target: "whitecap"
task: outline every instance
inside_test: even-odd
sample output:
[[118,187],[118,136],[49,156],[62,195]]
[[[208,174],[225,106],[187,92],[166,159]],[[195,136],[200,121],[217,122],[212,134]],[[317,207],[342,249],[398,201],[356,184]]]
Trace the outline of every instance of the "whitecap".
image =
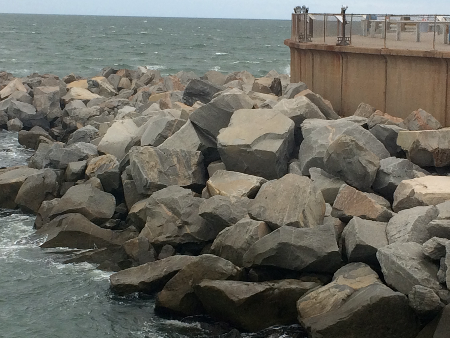
[[220,66],[216,66],[214,67],[210,70],[219,71],[220,71],[221,67]]
[[147,20],[142,21],[145,23],[147,23]]
[[285,74],[290,74],[290,67],[291,69],[290,65],[289,65],[285,67],[284,70]]
[[220,52],[216,52],[215,55],[228,55],[229,53]]
[[143,31],[138,34],[148,34],[148,32]]
[[37,33],[33,31],[30,33],[34,34]]
[[164,29],[161,28],[157,28],[161,31]]
[[162,70],[167,68],[165,66],[157,65],[147,65],[147,67],[146,65],[147,69],[156,70]]

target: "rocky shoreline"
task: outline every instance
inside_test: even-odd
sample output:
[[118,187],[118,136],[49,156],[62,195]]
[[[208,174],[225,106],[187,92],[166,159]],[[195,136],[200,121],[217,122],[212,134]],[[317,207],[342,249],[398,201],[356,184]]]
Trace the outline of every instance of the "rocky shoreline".
[[[309,90],[304,83],[290,83],[289,77],[272,71],[257,80],[246,70],[225,75],[212,70],[200,77],[190,71],[164,77],[157,71],[140,67],[136,70],[104,68],[98,76],[86,80],[72,74],[62,78],[49,74],[16,78],[5,72],[0,72],[0,128],[18,132],[19,144],[35,150],[26,167],[0,168],[0,208],[17,208],[36,215],[36,236],[45,238],[42,248],[63,247],[83,250],[66,262],[90,262],[102,269],[117,272],[110,276],[111,291],[123,295],[137,292],[156,295],[156,310],[162,314],[186,316],[206,314],[244,331],[258,331],[274,325],[302,324],[310,337],[447,338],[450,320],[450,210],[450,129],[445,128],[431,115],[420,108],[403,120],[384,113],[363,102],[352,116],[341,118],[327,100]],[[240,336],[235,329],[228,336]]]

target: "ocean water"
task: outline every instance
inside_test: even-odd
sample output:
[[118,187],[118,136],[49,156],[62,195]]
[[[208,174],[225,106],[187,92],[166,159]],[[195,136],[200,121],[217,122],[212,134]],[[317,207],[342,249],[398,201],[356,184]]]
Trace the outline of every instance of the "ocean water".
[[[227,72],[246,70],[259,77],[274,69],[281,73],[288,73],[289,51],[282,41],[289,36],[289,21],[182,19],[65,16],[5,15],[0,17],[0,70],[8,71],[19,77],[35,72],[56,74],[61,77],[71,73],[92,77],[106,66],[133,68],[142,65],[161,70],[162,74],[173,74],[181,70],[195,71],[199,76],[211,69]],[[118,297],[109,292],[109,274],[98,270],[91,264],[62,264],[69,254],[63,249],[39,249],[40,242],[32,239],[34,217],[15,210],[0,210],[0,338],[79,338],[101,338],[105,337],[124,338],[163,338],[212,337],[217,333],[216,326],[202,318],[164,319],[154,314],[154,298],[137,295]],[[0,168],[26,164],[26,160],[33,153],[17,144],[17,134],[0,130]],[[274,328],[254,334],[244,334],[243,337],[261,338],[266,337],[303,337],[298,326]]]
[[61,77],[73,73],[84,76],[92,76],[98,73],[103,67],[110,66],[118,68],[134,68],[142,66],[161,70],[161,74],[174,74],[181,70],[194,71],[200,76],[211,69],[227,73],[235,71],[246,70],[256,76],[262,76],[273,69],[281,73],[289,73],[290,56],[288,47],[283,44],[283,40],[290,37],[290,21],[270,20],[193,19],[177,18],[113,17],[83,16],[28,15],[0,14],[0,70],[9,71],[20,78],[34,72],[55,74]]

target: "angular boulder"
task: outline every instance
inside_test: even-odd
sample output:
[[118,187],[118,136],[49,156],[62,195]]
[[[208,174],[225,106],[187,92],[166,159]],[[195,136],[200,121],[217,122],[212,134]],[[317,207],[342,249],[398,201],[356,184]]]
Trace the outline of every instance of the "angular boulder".
[[297,97],[302,96],[304,96],[308,98],[313,104],[317,106],[324,116],[329,120],[336,120],[340,118],[338,114],[334,111],[332,107],[325,102],[325,101],[320,95],[315,93],[310,90],[307,89],[297,94]]
[[309,173],[314,185],[321,191],[325,202],[333,205],[338,194],[340,189],[345,183],[344,181],[334,176],[319,168],[310,168]]
[[300,128],[301,124],[307,119],[326,119],[326,118],[315,104],[312,103],[306,96],[300,96],[293,99],[283,99],[276,104],[273,109],[280,112],[294,121],[296,127]]
[[322,224],[325,211],[325,204],[322,194],[313,184],[309,178],[300,176],[293,174],[288,174],[277,180],[269,181],[262,186],[250,207],[249,212],[250,217],[257,220],[266,222],[273,230],[284,226],[289,226],[299,228],[311,228],[316,226]]
[[88,178],[97,177],[100,181],[104,190],[107,192],[111,192],[119,188],[121,183],[120,170],[120,165],[115,156],[108,154],[97,157],[92,158],[88,163],[85,173]]
[[148,122],[141,127],[142,132],[141,141],[141,146],[151,145],[156,147],[163,143],[164,141],[178,131],[187,121],[179,116],[174,116],[169,113],[164,113],[155,116],[151,118]]
[[[218,149],[222,160],[228,170],[240,172],[263,177],[267,179],[274,179],[279,178],[287,173],[288,165],[288,161],[294,145],[294,122],[277,111],[266,109],[243,109],[237,111],[232,115],[229,126],[221,130],[218,136]],[[257,124],[258,128],[253,127]]]
[[12,209],[17,206],[15,200],[20,189],[28,177],[42,172],[38,170],[26,167],[19,167],[19,168],[8,171],[0,174],[0,208],[7,208]]
[[399,127],[395,125],[388,125],[378,124],[373,127],[370,131],[386,148],[389,152],[391,156],[398,156],[404,154],[402,148],[397,144],[397,140],[399,132],[406,129]]
[[431,130],[436,130],[442,128],[441,124],[430,114],[423,110],[419,108],[418,110],[414,111],[409,115],[405,118],[402,124],[410,131]]
[[432,260],[434,260],[438,261],[442,258],[446,256],[446,245],[450,245],[450,239],[435,237],[433,237],[425,242],[423,245],[423,252],[426,256]]
[[40,87],[34,88],[34,93],[33,104],[38,112],[42,112],[46,115],[47,119],[52,120],[62,116],[62,112],[60,104],[60,88],[57,86],[46,86],[44,87]]
[[134,144],[134,140],[138,132],[138,128],[135,123],[131,120],[127,119],[114,122],[103,137],[98,145],[98,150],[104,153],[114,155],[118,160],[122,160]]
[[307,228],[300,229],[287,226],[283,226],[260,239],[250,247],[243,257],[243,263],[245,267],[263,266],[283,268],[296,271],[300,271],[322,273],[333,273],[341,267],[342,262],[338,247],[336,242],[334,229],[330,226],[319,226],[311,229]]
[[214,95],[224,89],[224,87],[214,84],[208,81],[198,79],[194,79],[189,82],[184,91],[183,96],[183,103],[188,104],[186,105],[191,106],[197,101],[199,101],[205,104],[211,101]]
[[267,182],[265,179],[257,176],[249,175],[237,172],[222,170],[217,170],[209,179],[206,183],[206,187],[210,196],[218,195],[231,197],[232,198],[238,198],[243,197],[254,198],[263,184]]

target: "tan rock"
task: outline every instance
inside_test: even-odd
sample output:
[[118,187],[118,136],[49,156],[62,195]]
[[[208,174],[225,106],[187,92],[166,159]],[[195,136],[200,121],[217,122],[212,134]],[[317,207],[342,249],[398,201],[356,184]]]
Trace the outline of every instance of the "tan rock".
[[89,90],[79,87],[72,87],[66,95],[61,98],[67,103],[74,100],[80,100],[89,101],[96,98],[101,98],[101,96],[96,94],[91,93]]
[[75,88],[79,88],[88,89],[88,84],[86,79],[82,79],[84,80],[79,80],[71,82],[72,83],[67,84],[67,89]]
[[207,182],[207,188],[210,195],[211,196],[219,195],[233,197],[246,197],[253,198],[257,193],[262,184],[264,184],[266,180],[260,177],[241,173],[223,170],[217,170]]
[[0,99],[2,99],[2,100],[8,97],[16,91],[27,92],[27,91],[20,79],[14,79],[4,88],[0,91]]

